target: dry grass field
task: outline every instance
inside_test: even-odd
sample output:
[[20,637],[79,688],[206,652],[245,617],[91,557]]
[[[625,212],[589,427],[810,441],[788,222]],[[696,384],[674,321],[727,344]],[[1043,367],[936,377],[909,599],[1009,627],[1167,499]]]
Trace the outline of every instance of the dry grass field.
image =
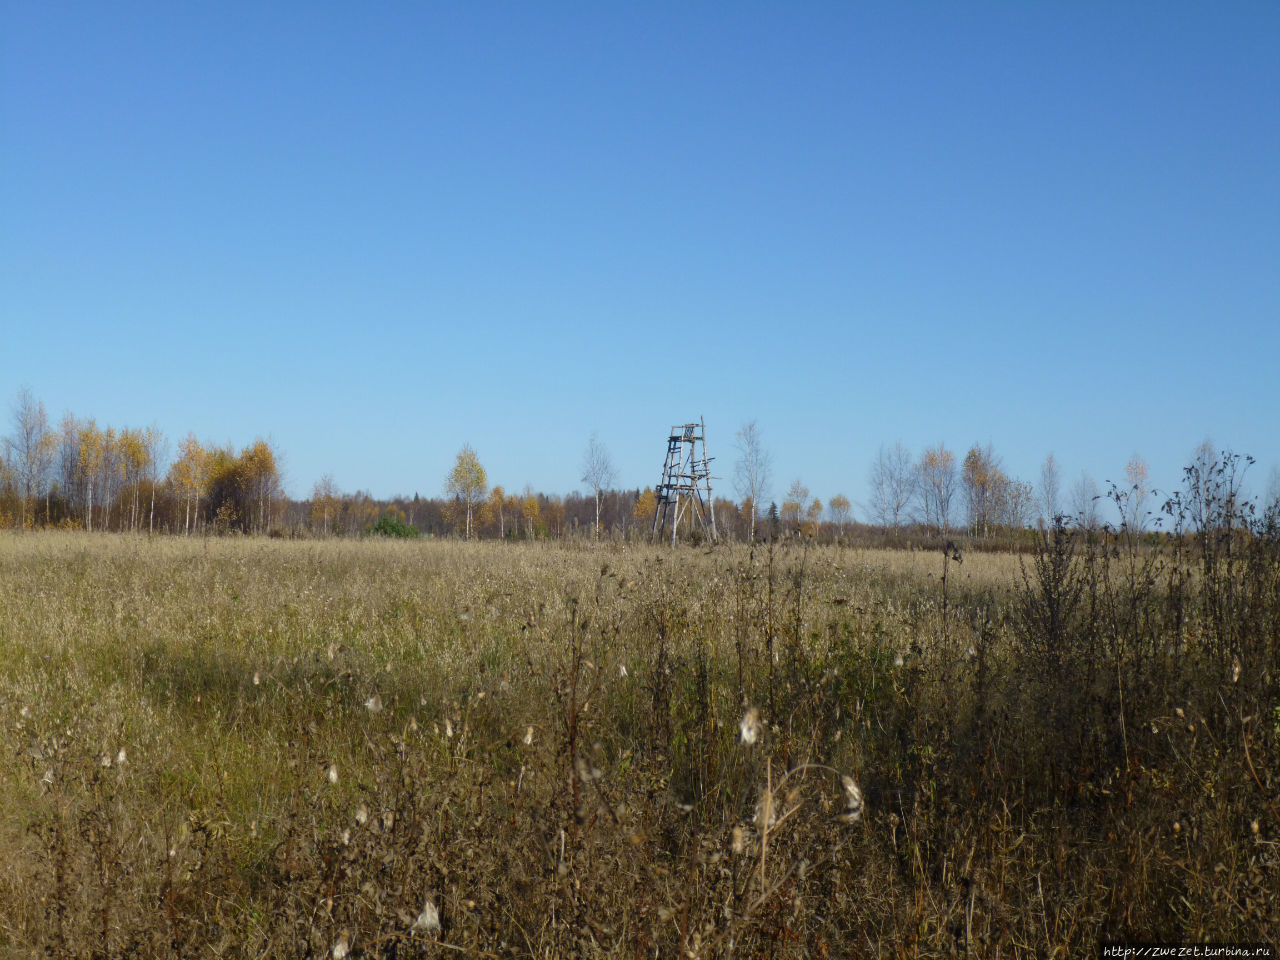
[[63,534],[0,536],[0,954],[17,957],[628,957],[1087,956],[1105,939],[1256,941],[1276,946],[1280,898],[1280,553],[1266,536],[1241,543],[1233,567],[1181,552],[1048,537],[1039,556],[805,548],[710,549],[495,543],[136,538]]

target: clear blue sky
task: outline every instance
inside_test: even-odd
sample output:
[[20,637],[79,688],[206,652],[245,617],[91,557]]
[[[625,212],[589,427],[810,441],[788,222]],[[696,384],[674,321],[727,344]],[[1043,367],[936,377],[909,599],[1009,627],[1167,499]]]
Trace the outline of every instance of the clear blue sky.
[[867,468],[880,443],[993,443],[1011,473],[1032,480],[1051,449],[1067,474],[1118,480],[1131,453],[1141,453],[1164,488],[1204,437],[1258,457],[1257,481],[1280,461],[1280,11],[1277,3],[492,4],[14,3],[0,10],[0,404],[28,384],[56,418],[64,409],[117,426],[157,422],[169,434],[243,445],[261,433],[283,450],[290,493],[303,497],[326,471],[346,490],[436,494],[461,443],[474,445],[494,482],[555,492],[580,488],[581,454],[593,429],[613,452],[622,486],[656,482],[668,425],[703,415],[728,493],[734,430],[754,417],[775,460],[776,494],[798,476],[819,496],[865,497]]

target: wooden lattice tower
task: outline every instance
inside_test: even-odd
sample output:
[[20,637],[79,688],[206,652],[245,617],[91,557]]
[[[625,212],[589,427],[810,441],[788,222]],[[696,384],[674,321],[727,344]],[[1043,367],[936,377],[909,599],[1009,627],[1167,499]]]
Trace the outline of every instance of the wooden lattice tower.
[[705,421],[701,419],[698,423],[675,425],[671,428],[662,479],[656,490],[656,507],[651,538],[656,539],[664,536],[668,520],[671,527],[671,544],[675,544],[680,521],[687,516],[702,529],[704,536],[713,541],[717,539],[711,487],[710,460],[706,452]]

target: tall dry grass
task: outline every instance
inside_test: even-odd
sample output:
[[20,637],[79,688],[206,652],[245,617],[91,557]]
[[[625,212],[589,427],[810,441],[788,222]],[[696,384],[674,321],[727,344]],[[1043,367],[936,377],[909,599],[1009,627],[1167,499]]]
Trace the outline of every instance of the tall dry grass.
[[1235,573],[1253,603],[1223,648],[1213,605],[1168,592],[1172,566],[1144,573],[1137,553],[1048,539],[1031,565],[1009,556],[767,547],[712,550],[383,541],[160,540],[47,534],[0,538],[0,883],[0,949],[12,956],[954,956],[1080,956],[1105,938],[1273,940],[1280,925],[1280,703],[1274,634],[1280,579],[1266,554]]

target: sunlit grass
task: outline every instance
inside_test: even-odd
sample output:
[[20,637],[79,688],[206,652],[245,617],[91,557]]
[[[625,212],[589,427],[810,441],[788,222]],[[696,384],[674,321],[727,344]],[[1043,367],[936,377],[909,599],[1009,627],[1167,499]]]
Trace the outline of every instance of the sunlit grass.
[[[880,953],[910,934],[939,956],[956,951],[960,872],[985,892],[966,934],[989,955],[1028,955],[1091,945],[1106,930],[1150,930],[1120,914],[1168,880],[1183,837],[1149,832],[1187,809],[1158,791],[1193,763],[1199,778],[1229,776],[1246,826],[1239,843],[1271,842],[1275,829],[1233,754],[1204,754],[1200,741],[1173,744],[1182,767],[1160,752],[1172,729],[1153,706],[1151,730],[1128,731],[1127,747],[1159,775],[1149,780],[1113,767],[1072,770],[1082,785],[1069,806],[1058,798],[1042,690],[1013,614],[1026,566],[1015,556],[972,551],[946,562],[940,552],[787,547],[666,549],[618,545],[138,538],[45,533],[0,538],[0,713],[8,743],[0,767],[0,947],[14,955],[325,955],[346,929],[355,952],[389,956],[429,935],[463,950],[521,956],[627,954],[646,944],[692,956]],[[1278,907],[1266,899],[1209,921],[1208,882],[1181,887],[1193,910],[1185,931],[1257,932]],[[1264,888],[1278,866],[1217,831],[1218,857],[1243,869],[1234,896]],[[1142,821],[1112,803],[1123,782],[1146,797]],[[1055,847],[1068,834],[1088,854],[1076,865],[1054,865]],[[1098,817],[1139,843],[1103,853]],[[1128,893],[1119,886],[1140,855],[1150,878]],[[442,926],[414,925],[431,901]],[[1161,899],[1139,916],[1170,917]],[[769,796],[778,829],[758,811]],[[1158,690],[1128,694],[1159,705]]]

